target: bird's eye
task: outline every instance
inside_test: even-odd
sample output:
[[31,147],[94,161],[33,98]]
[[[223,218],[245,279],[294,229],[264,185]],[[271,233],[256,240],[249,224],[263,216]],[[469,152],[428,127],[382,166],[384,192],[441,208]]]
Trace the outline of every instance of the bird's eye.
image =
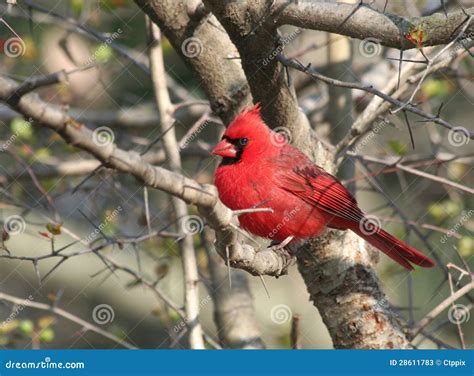
[[246,145],[248,142],[248,138],[242,138],[239,140],[241,145]]

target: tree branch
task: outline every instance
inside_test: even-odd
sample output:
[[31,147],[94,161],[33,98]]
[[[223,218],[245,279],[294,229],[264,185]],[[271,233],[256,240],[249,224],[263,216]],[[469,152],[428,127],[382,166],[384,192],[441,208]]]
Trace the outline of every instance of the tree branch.
[[129,349],[136,349],[137,347],[124,340],[119,338],[111,333],[108,332],[62,309],[54,306],[42,303],[35,302],[15,297],[6,293],[0,292],[0,300],[8,301],[18,305],[37,309],[42,310],[53,313],[70,321],[82,326],[85,330],[93,332],[98,334],[118,344],[119,345]]
[[211,279],[211,287],[209,290],[214,302],[214,316],[217,329],[220,340],[225,348],[256,349],[264,349],[265,345],[262,340],[252,296],[247,276],[243,271],[237,270],[233,270],[229,277],[230,268],[226,267],[221,257],[217,255],[212,244],[212,237],[209,231],[204,230],[201,237],[205,246],[208,260],[208,267]]
[[[270,250],[261,251],[249,245],[242,245],[232,226],[233,212],[219,200],[215,186],[209,185],[202,185],[193,180],[182,175],[157,166],[152,165],[136,152],[120,149],[114,144],[102,145],[94,143],[92,130],[83,125],[78,123],[61,108],[44,102],[35,93],[29,93],[22,97],[14,109],[28,118],[32,118],[35,122],[56,132],[67,142],[76,147],[89,153],[99,160],[106,167],[132,175],[149,187],[155,188],[180,198],[189,204],[195,204],[210,226],[216,230],[217,243],[216,248],[221,255],[226,255],[226,247],[229,251],[231,265],[249,272],[254,275],[265,275],[278,276],[285,273],[289,263],[288,259]],[[0,75],[0,101],[5,102],[18,85],[10,79]]]
[[[278,56],[278,60],[282,62],[285,65],[306,73],[317,79],[318,79],[328,84],[343,87],[361,90],[376,95],[385,101],[397,106],[402,107],[406,110],[420,116],[429,121],[441,125],[446,128],[451,130],[456,127],[452,124],[436,115],[427,113],[420,109],[414,105],[401,101],[390,96],[377,89],[372,86],[368,86],[357,82],[346,82],[325,76],[314,69],[310,66],[305,66],[297,61],[288,59],[282,56]],[[468,137],[474,140],[474,132],[466,131]]]
[[219,29],[219,23],[214,16],[196,10],[201,2],[197,0],[157,1],[135,0],[136,4],[156,23],[167,37],[175,49],[191,67],[210,101],[212,110],[227,124],[238,114],[242,106],[249,98],[249,88],[238,61],[227,57],[235,55],[235,50],[226,33]]
[[[331,231],[308,243],[296,253],[300,272],[304,279],[315,305],[323,316],[328,318],[327,324],[335,347],[384,348],[408,348],[409,343],[389,308],[384,309],[381,318],[386,331],[380,331],[375,324],[379,319],[376,315],[370,320],[359,320],[360,332],[365,333],[362,337],[352,331],[348,331],[353,320],[361,311],[356,298],[343,304],[344,299],[351,293],[354,281],[358,281],[358,288],[365,293],[364,307],[376,307],[383,295],[369,262],[361,263],[361,258],[367,256],[364,250],[358,252],[360,241],[354,234],[347,232],[340,236],[346,241],[338,241]],[[205,4],[217,17],[238,49],[247,78],[255,101],[261,101],[264,118],[271,128],[285,127],[291,134],[291,142],[304,151],[328,171],[335,172],[335,166],[331,155],[319,142],[315,141],[307,119],[299,110],[293,86],[287,72],[275,57],[281,52],[282,44],[277,32],[274,12],[269,12],[268,2],[262,0],[250,2],[204,0]],[[334,312],[340,320],[329,322],[334,319]],[[321,277],[316,281],[314,272]],[[344,257],[344,262],[340,262],[340,257]],[[335,262],[327,262],[328,257]],[[258,252],[258,256],[265,252]]]
[[[172,171],[177,173],[181,171],[181,160],[174,126],[168,131],[174,120],[171,116],[172,106],[168,91],[166,85],[164,60],[162,51],[160,29],[147,18],[146,20],[150,43],[149,50],[150,68],[157,106],[160,116],[160,130],[163,135],[162,140],[163,146],[167,159],[167,163]],[[194,349],[205,349],[201,325],[199,321],[199,293],[198,284],[199,280],[194,242],[192,233],[185,233],[179,244],[183,269],[184,281],[185,309],[189,326],[189,339],[190,347]],[[177,220],[179,229],[186,228],[186,224],[188,213],[187,204],[177,197],[172,197],[172,203]]]
[[[312,2],[277,0],[273,7],[277,18],[276,22],[278,26],[286,24],[304,28],[340,34],[359,39],[375,38],[382,45],[404,50],[416,47],[417,46],[404,37],[417,28],[423,32],[424,36],[423,46],[429,46],[447,44],[455,38],[456,34],[467,18],[466,14],[474,13],[474,8],[468,8],[465,13],[461,10],[446,15],[437,13],[429,16],[410,19],[376,10],[367,5],[360,6],[352,15],[354,5],[345,3]],[[474,32],[474,24],[467,29],[466,34]]]

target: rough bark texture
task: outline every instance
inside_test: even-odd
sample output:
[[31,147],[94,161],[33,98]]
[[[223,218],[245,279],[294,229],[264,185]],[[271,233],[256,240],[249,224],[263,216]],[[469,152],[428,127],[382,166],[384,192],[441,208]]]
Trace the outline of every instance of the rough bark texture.
[[[410,346],[406,336],[397,324],[391,311],[387,308],[381,318],[386,331],[372,330],[370,320],[364,320],[358,305],[369,308],[377,304],[383,295],[369,263],[360,266],[360,254],[366,250],[358,250],[359,240],[353,233],[343,235],[345,239],[353,239],[341,243],[328,234],[324,234],[316,240],[305,245],[302,252],[297,252],[298,263],[303,277],[315,304],[328,326],[335,347],[376,348],[386,348],[388,335],[394,338],[390,345],[393,348],[405,348]],[[334,172],[335,168],[331,155],[312,138],[312,133],[307,119],[299,110],[292,85],[277,59],[272,59],[274,50],[279,46],[278,34],[271,10],[272,1],[255,1],[247,2],[235,1],[203,0],[207,8],[213,12],[226,30],[239,51],[245,73],[255,100],[262,103],[264,118],[272,128],[284,127],[290,130],[292,142],[329,171]],[[358,288],[366,294],[365,299],[346,298],[351,295],[350,285],[333,277],[344,275],[347,281],[358,281]],[[331,290],[321,289],[321,300],[314,295],[314,271],[320,271],[320,285],[335,287]],[[343,254],[346,258],[345,262],[326,263],[325,258],[321,259],[318,254],[325,254],[333,260],[338,260]],[[356,318],[362,335],[346,330]],[[338,311],[338,319],[334,319],[333,313]],[[267,59],[265,64],[258,63],[263,59]],[[361,268],[367,272],[361,273]]]
[[[424,34],[423,46],[427,46],[445,44],[454,39],[462,24],[469,18],[466,14],[473,14],[474,8],[468,8],[465,13],[460,10],[452,13],[447,17],[440,12],[429,16],[410,19],[391,14],[383,13],[366,5],[361,6],[351,15],[355,8],[353,4],[341,3],[309,2],[291,2],[283,0],[278,0],[274,6],[279,14],[277,21],[278,25],[288,24],[304,28],[330,32],[348,36],[359,39],[375,38],[384,46],[402,49],[408,49],[417,47],[405,38],[406,34],[416,29],[422,30]],[[474,25],[470,25],[465,34],[474,33]]]
[[329,230],[326,235],[310,241],[298,250],[298,268],[307,286],[311,299],[317,307],[330,334],[335,348],[360,349],[377,349],[410,348],[410,344],[384,294],[380,289],[379,282],[371,265],[369,254],[364,248],[364,242],[353,233]]
[[[231,225],[234,213],[219,200],[215,186],[199,184],[194,180],[150,163],[136,152],[118,148],[114,143],[103,147],[93,141],[93,132],[88,128],[72,119],[64,108],[42,101],[34,92],[23,96],[17,104],[11,107],[39,125],[49,128],[56,132],[68,143],[89,153],[102,163],[104,167],[132,175],[149,187],[161,190],[196,206],[207,222],[216,232],[217,239],[216,246],[218,252],[225,258],[227,246],[232,266],[245,270],[254,275],[268,275],[275,276],[283,274],[286,269],[282,266],[288,266],[288,258],[269,250],[261,252],[249,245],[242,244]],[[18,86],[13,80],[0,75],[0,101],[7,103]]]
[[[336,144],[340,141],[340,137],[350,132],[353,122],[353,103],[352,92],[350,89],[333,86],[328,86],[329,99],[327,115],[327,119],[331,126],[330,140],[332,144]],[[338,79],[345,81],[350,81],[353,79],[352,70],[352,48],[350,38],[342,38],[338,35],[334,34],[328,34],[328,48],[327,46],[328,59],[327,74],[331,77],[338,77]],[[355,171],[355,165],[353,161],[349,159],[345,159],[340,165],[337,172],[338,178],[342,180],[349,180],[354,177]],[[355,183],[345,185],[354,194],[355,192]]]
[[229,270],[226,266],[221,258],[213,251],[208,255],[209,265],[212,281],[212,290],[211,294],[215,303],[214,310],[214,316],[220,341],[224,348],[259,349],[265,348],[261,335],[253,302],[246,274],[242,271],[238,270],[232,270],[231,275],[231,286],[229,283]]
[[[206,9],[197,1],[155,1],[136,0],[137,4],[158,24],[179,53],[183,52],[183,42],[190,37],[198,38],[202,45],[202,51],[194,57],[183,56],[193,69],[210,100],[212,109],[227,123],[238,113],[243,102],[249,99],[249,84],[255,100],[262,102],[264,118],[274,128],[282,126],[289,129],[294,143],[330,172],[334,172],[335,165],[330,154],[314,140],[307,120],[299,110],[292,86],[284,70],[273,56],[275,50],[281,43],[276,27],[282,23],[325,30],[325,18],[338,27],[336,32],[360,38],[381,36],[381,44],[399,46],[402,39],[396,39],[394,31],[405,30],[386,22],[381,29],[371,29],[372,35],[365,26],[374,12],[364,7],[359,9],[343,28],[339,24],[350,14],[348,4],[322,15],[314,11],[314,7],[333,6],[335,4],[290,2],[279,2],[256,0],[246,2],[205,0]],[[351,233],[342,233],[331,231],[303,246],[298,252],[298,265],[311,297],[327,325],[335,346],[339,348],[408,348],[409,344],[381,290],[361,241]],[[254,275],[281,275],[288,265],[285,257],[270,250],[259,251],[248,245],[242,244],[232,226],[233,213],[218,200],[215,187],[200,184],[179,174],[151,165],[136,153],[125,151],[114,145],[99,147],[93,143],[90,130],[74,121],[64,110],[41,101],[36,95],[26,94],[17,103],[9,105],[24,115],[57,132],[68,142],[90,153],[107,167],[133,175],[148,186],[162,190],[197,206],[209,225],[216,231],[218,253],[225,258],[227,248],[231,265],[245,270]],[[434,18],[439,27],[426,20],[428,27],[432,32],[427,44],[444,43],[451,23],[463,20],[464,15],[453,15],[446,21]],[[0,100],[8,103],[18,85],[8,78],[0,77]],[[236,55],[232,42],[238,49],[242,63],[227,57]],[[351,25],[356,31],[353,36],[346,29]],[[315,19],[313,24],[306,22],[304,17]],[[364,21],[354,24],[360,17]],[[443,29],[442,37],[437,29]],[[262,59],[268,60],[264,65]],[[228,34],[222,31],[223,26]]]
[[237,48],[241,59],[243,69],[248,80],[254,101],[262,103],[262,114],[267,123],[273,128],[285,128],[289,130],[292,141],[299,145],[304,145],[307,151],[315,147],[308,136],[311,132],[308,120],[299,109],[296,96],[292,84],[288,85],[288,77],[284,68],[277,60],[274,54],[277,49],[283,47],[281,37],[274,26],[270,8],[271,2],[259,1],[246,2],[236,1],[204,0],[204,2],[225,28],[230,38]]
[[[200,1],[156,0],[152,1],[142,0],[135,0],[138,6],[157,24],[176,50],[190,66],[196,75],[211,104],[213,111],[227,124],[237,115],[245,101],[249,100],[249,90],[247,82],[240,66],[239,60],[227,58],[235,55],[236,51],[227,34],[219,30],[218,21],[211,15],[202,10],[202,5]],[[198,50],[189,50],[190,46],[185,41],[189,38],[196,38],[192,41]],[[188,51],[187,56],[183,54]]]

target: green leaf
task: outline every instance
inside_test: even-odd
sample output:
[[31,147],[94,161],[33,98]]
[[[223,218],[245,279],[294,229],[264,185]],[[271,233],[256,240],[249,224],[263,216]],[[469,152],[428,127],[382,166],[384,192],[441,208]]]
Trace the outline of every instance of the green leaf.
[[458,240],[458,249],[461,255],[462,256],[467,258],[468,257],[472,256],[474,253],[474,239],[468,236],[465,236]]
[[100,7],[105,11],[111,12],[115,9],[125,7],[130,5],[130,1],[126,0],[102,0],[98,3],[100,3]]
[[461,206],[455,202],[450,200],[445,200],[445,201],[434,203],[428,206],[428,211],[433,218],[439,223],[449,218],[453,218],[459,215],[461,210]]
[[54,339],[55,335],[54,331],[53,329],[48,327],[49,328],[43,329],[40,333],[39,338],[41,342],[45,342],[48,343],[52,341]]
[[73,12],[77,15],[79,15],[81,12],[83,8],[84,3],[83,0],[71,0],[71,7]]
[[406,144],[401,143],[399,140],[389,140],[387,143],[391,150],[396,154],[402,156],[406,154],[407,152],[407,148]]
[[442,221],[445,216],[442,206],[440,203],[436,203],[429,205],[428,210],[429,214],[438,222],[442,222]]
[[105,63],[109,61],[111,59],[113,55],[113,51],[112,49],[109,45],[105,44],[101,44],[101,45],[97,47],[94,51],[92,55],[92,56],[96,58],[94,59],[100,63]]
[[422,92],[423,92],[425,96],[429,97],[429,98],[438,96],[439,97],[444,97],[450,94],[451,92],[451,86],[449,82],[446,80],[433,79],[426,81],[427,82],[423,85]]
[[175,322],[181,320],[181,318],[177,312],[173,310],[170,310],[169,313],[169,318],[173,321]]
[[50,150],[47,148],[43,147],[35,150],[35,159],[41,161],[51,156]]
[[12,132],[15,137],[20,139],[29,141],[33,140],[33,128],[31,124],[23,119],[24,118],[16,117],[11,122],[10,127]]
[[19,325],[19,330],[20,330],[22,334],[29,336],[33,333],[34,325],[34,323],[30,320],[22,320]]
[[19,327],[19,321],[17,320],[12,320],[10,321],[5,321],[2,323],[0,323],[0,335],[7,334]]

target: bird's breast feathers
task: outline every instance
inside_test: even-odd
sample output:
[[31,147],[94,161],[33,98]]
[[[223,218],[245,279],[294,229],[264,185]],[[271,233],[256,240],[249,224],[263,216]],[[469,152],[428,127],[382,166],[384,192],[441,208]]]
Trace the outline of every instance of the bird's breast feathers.
[[256,208],[270,208],[273,212],[257,212],[240,215],[239,220],[241,227],[253,234],[262,237],[278,241],[282,241],[291,235],[303,238],[316,235],[324,229],[325,217],[318,209],[308,204],[299,197],[282,189],[275,181],[279,176],[271,169],[264,169],[261,164],[257,166],[250,166],[246,168],[236,165],[219,167],[216,173],[215,183],[219,191],[220,198],[224,204],[233,210]]

